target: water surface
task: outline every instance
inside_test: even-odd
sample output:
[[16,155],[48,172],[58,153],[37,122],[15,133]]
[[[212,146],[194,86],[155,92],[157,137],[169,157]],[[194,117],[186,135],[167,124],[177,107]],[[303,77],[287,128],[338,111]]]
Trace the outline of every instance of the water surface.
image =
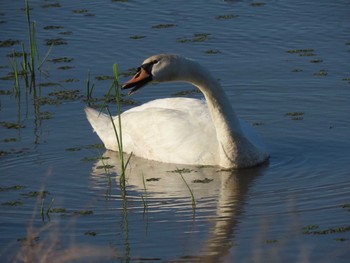
[[[349,254],[350,130],[349,114],[350,82],[350,22],[348,1],[245,1],[172,1],[101,1],[94,3],[83,1],[39,1],[30,1],[31,19],[36,21],[38,49],[41,59],[49,48],[47,40],[60,39],[62,45],[55,45],[43,67],[43,73],[37,76],[38,97],[56,99],[55,92],[76,90],[76,96],[39,104],[33,98],[33,92],[26,94],[22,79],[20,101],[13,92],[14,79],[0,79],[0,119],[1,123],[0,196],[1,210],[0,239],[2,261],[13,261],[32,252],[63,260],[63,256],[86,255],[80,262],[114,262],[117,258],[122,262],[233,262],[349,262]],[[150,55],[167,52],[180,54],[195,59],[210,69],[221,82],[239,117],[252,124],[265,140],[271,155],[269,163],[261,167],[230,172],[219,171],[218,167],[205,168],[157,163],[132,157],[127,175],[126,197],[120,189],[117,155],[104,149],[84,116],[86,81],[90,70],[90,79],[95,85],[93,96],[100,99],[107,91],[112,80],[99,80],[94,77],[112,76],[112,65],[117,62],[121,73],[128,72]],[[0,40],[18,40],[28,50],[27,24],[23,1],[3,1],[0,5]],[[193,89],[187,84],[175,83],[150,86],[135,94],[131,99],[138,104],[157,98],[168,97],[175,93]],[[22,49],[20,43],[0,48],[0,77],[6,77],[12,70],[9,54]],[[197,202],[193,207],[191,194],[176,168],[181,170]],[[48,209],[51,203],[58,213],[40,214],[40,208]],[[35,191],[47,191],[44,199],[35,197]],[[21,129],[7,128],[8,123],[21,124]],[[31,246],[23,244],[23,238],[31,236]],[[124,82],[128,77],[122,74],[119,81]],[[122,105],[124,110],[134,105]]]

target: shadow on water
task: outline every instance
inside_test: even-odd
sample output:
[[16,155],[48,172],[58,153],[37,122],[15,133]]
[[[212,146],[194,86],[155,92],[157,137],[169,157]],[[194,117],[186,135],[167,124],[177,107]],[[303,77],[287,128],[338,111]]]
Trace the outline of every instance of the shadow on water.
[[[219,258],[224,258],[229,255],[230,250],[234,244],[235,229],[239,223],[240,216],[244,211],[245,201],[248,195],[249,190],[256,180],[264,171],[264,167],[258,167],[240,170],[223,171],[216,167],[200,167],[156,162],[132,156],[131,160],[127,169],[127,189],[131,189],[127,196],[128,199],[133,195],[141,195],[143,200],[145,197],[147,209],[153,210],[163,210],[165,206],[171,204],[172,209],[179,209],[182,213],[191,214],[191,210],[193,216],[192,220],[187,220],[187,224],[196,223],[196,216],[203,211],[212,210],[206,220],[209,221],[205,240],[201,241],[200,247],[196,247],[190,248],[189,255],[185,255],[170,261],[187,260],[198,262],[218,262]],[[96,162],[92,169],[92,179],[96,183],[101,180],[105,180],[106,170],[110,174],[117,174],[116,178],[118,183],[119,166],[118,154],[111,151],[106,151],[101,158],[101,160]],[[194,208],[190,198],[190,190],[193,194],[196,202]],[[169,217],[169,221],[178,219]],[[151,203],[156,203],[156,205],[151,205]],[[184,179],[188,185],[187,188]]]

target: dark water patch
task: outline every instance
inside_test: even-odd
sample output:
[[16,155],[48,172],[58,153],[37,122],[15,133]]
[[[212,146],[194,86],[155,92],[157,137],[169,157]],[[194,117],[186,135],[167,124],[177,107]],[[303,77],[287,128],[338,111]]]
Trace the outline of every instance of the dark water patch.
[[79,79],[71,78],[63,80],[59,81],[62,83],[75,83],[81,81]]
[[224,15],[220,15],[216,16],[216,19],[221,20],[226,20],[236,18],[240,16],[232,14],[231,14],[228,14]]
[[131,39],[137,40],[142,39],[147,37],[143,35],[133,35],[135,36],[130,36]]
[[0,90],[0,95],[11,95],[13,92],[10,90]]
[[205,178],[203,179],[196,179],[191,182],[196,183],[200,183],[204,184],[205,183],[209,183],[213,181],[213,179]]
[[328,76],[328,70],[324,69],[323,69],[319,70],[319,71],[314,73],[313,75],[316,76],[324,77]]
[[9,201],[1,203],[1,205],[6,206],[10,206],[14,207],[15,206],[19,206],[23,205],[23,202],[21,201],[16,200],[12,201]]
[[62,29],[65,27],[63,26],[57,26],[53,25],[51,26],[46,26],[42,29],[47,30],[53,30]]
[[40,6],[43,8],[60,8],[61,6],[61,4],[59,3],[47,3],[49,4],[44,4]]
[[249,4],[251,5],[249,6],[256,7],[261,7],[266,5],[266,3],[264,2],[254,2]]
[[219,50],[209,49],[211,50],[206,50],[205,53],[208,54],[219,54],[223,53]]
[[11,186],[0,187],[0,192],[10,191],[17,190],[21,190],[27,187],[23,185],[13,185]]
[[16,123],[10,122],[1,121],[0,124],[3,127],[9,129],[21,129],[26,127],[26,126],[20,123]]
[[177,42],[183,43],[194,42],[204,42],[208,40],[210,35],[212,34],[208,33],[197,33],[195,34],[194,34],[192,38],[184,37],[177,39]]
[[60,32],[57,34],[64,35],[71,35],[74,33],[71,31],[62,31],[64,32]]
[[49,46],[53,45],[54,46],[63,45],[67,45],[68,43],[65,39],[61,38],[54,38],[50,39],[46,39],[45,41],[45,45]]
[[39,83],[38,86],[41,87],[49,87],[60,86],[60,84],[59,83],[51,82],[42,82],[44,83]]
[[56,58],[48,60],[49,62],[58,63],[69,63],[73,61],[75,59],[71,57],[59,57],[61,58]]
[[36,198],[43,198],[41,199],[45,198],[48,195],[50,195],[50,192],[46,190],[42,190],[38,191],[31,191],[26,193],[20,194],[25,197],[31,198],[35,197]]
[[61,66],[56,68],[59,70],[68,70],[73,69],[76,67],[72,66]]
[[1,142],[7,143],[19,141],[18,140],[17,138],[7,138],[0,141],[3,141]]
[[11,52],[11,53],[7,55],[7,57],[14,58],[23,57],[24,55],[28,56],[29,54],[22,51],[15,51]]
[[18,40],[8,39],[6,40],[0,41],[0,47],[9,47],[20,44],[20,41]]
[[313,59],[315,60],[310,60],[311,63],[321,63],[324,61],[321,59]]
[[97,81],[112,80],[115,78],[112,76],[104,75],[100,75],[102,76],[95,76],[95,78]]
[[175,24],[156,24],[158,25],[153,25],[152,28],[157,29],[161,29],[172,28],[178,26]]
[[42,111],[44,112],[38,112],[37,117],[39,120],[45,120],[52,119],[53,117],[53,113],[46,111]]

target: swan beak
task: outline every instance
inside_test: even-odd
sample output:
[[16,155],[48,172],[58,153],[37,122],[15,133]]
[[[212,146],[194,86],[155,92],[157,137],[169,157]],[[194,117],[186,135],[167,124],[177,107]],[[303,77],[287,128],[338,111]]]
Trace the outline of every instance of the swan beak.
[[137,72],[133,77],[133,78],[126,82],[122,87],[122,89],[127,89],[132,88],[128,95],[130,95],[132,94],[147,84],[151,81],[152,81],[152,75],[149,73],[142,67],[140,67]]

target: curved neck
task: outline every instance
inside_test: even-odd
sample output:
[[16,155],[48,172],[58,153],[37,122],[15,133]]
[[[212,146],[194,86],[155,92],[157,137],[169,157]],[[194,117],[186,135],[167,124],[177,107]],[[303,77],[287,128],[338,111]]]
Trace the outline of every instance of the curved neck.
[[200,91],[204,94],[213,123],[215,127],[219,150],[220,158],[220,165],[228,168],[232,168],[234,163],[239,163],[238,156],[242,156],[242,154],[248,150],[243,148],[247,146],[247,140],[243,134],[237,117],[223,89],[216,79],[212,77],[208,71],[197,63],[186,59],[184,65],[181,69],[179,76],[183,81],[191,83],[200,89]]

